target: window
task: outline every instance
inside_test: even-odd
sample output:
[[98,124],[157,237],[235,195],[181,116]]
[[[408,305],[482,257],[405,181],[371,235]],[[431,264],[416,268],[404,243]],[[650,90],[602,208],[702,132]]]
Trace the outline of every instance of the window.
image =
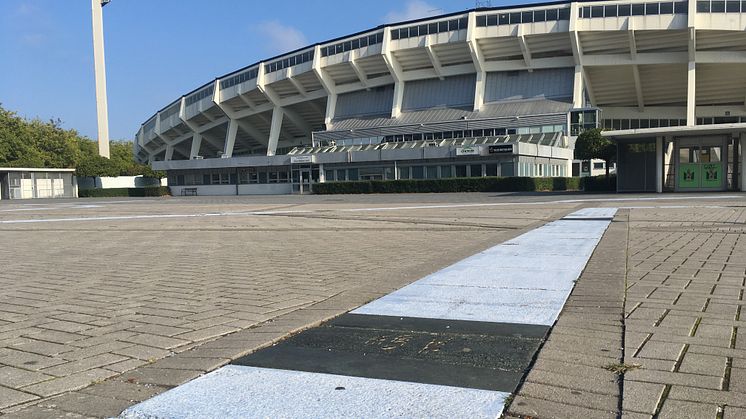
[[591,17],[595,18],[604,16],[604,7],[602,6],[594,6],[592,7],[591,8]]
[[438,32],[447,32],[448,30],[448,22],[446,21],[441,21],[443,22],[438,22]]
[[424,167],[422,166],[412,166],[412,178],[415,179],[424,179]]
[[546,11],[544,10],[536,10],[538,11],[534,11],[534,15],[533,17],[534,22],[544,22],[546,19]]
[[558,19],[558,13],[557,9],[551,9],[546,11],[546,20],[549,21],[554,21]]
[[359,180],[359,172],[357,168],[353,168],[355,169],[348,169],[348,180],[352,181],[356,181]]
[[470,165],[470,177],[482,177],[482,165],[480,164],[474,164]]
[[399,178],[402,179],[408,179],[410,178],[410,174],[409,167],[399,167]]
[[[499,21],[499,25],[506,25],[510,23],[509,15],[506,13],[502,14],[501,14],[498,16],[497,17],[493,16],[494,17]],[[496,21],[495,26],[497,23]]]
[[673,14],[673,3],[669,2],[664,2],[666,3],[660,3],[660,13],[661,15],[666,14]]
[[681,1],[674,3],[674,13],[679,14],[684,14],[688,13],[688,6],[687,2]]
[[616,17],[617,15],[617,5],[606,5],[608,6],[604,6],[604,12],[606,17]]
[[622,16],[622,17],[631,15],[631,5],[629,4],[622,4],[618,5],[618,16]]
[[466,165],[456,165],[455,167],[455,171],[456,177],[462,178],[467,176],[466,173]]
[[716,0],[711,2],[711,12],[714,13],[721,13],[725,12],[725,2],[721,0]]
[[593,168],[597,170],[600,169],[604,169],[604,163],[602,162],[594,162],[593,164]]
[[740,11],[740,2],[738,1],[727,1],[726,6],[726,12],[731,13],[739,13]]
[[709,13],[710,11],[710,4],[709,0],[701,1],[702,0],[698,1],[697,2],[697,12],[702,13]]
[[640,16],[644,15],[645,4],[633,4],[632,7],[632,16]]
[[476,25],[479,27],[486,27],[487,25],[487,17],[485,16],[477,16],[476,19]]
[[561,8],[563,9],[559,9],[559,20],[569,20],[570,16],[570,9],[568,8]]
[[346,170],[344,169],[339,169],[336,171],[337,173],[336,181],[343,181],[347,180],[346,174]]
[[434,179],[438,177],[438,167],[436,166],[427,166],[426,169],[426,177],[429,179]]
[[582,7],[580,11],[581,17],[586,18],[590,18],[591,16],[591,7],[589,6],[584,6],[586,7]]
[[486,164],[485,166],[486,172],[486,176],[498,176],[498,165],[496,164],[490,163],[492,164]]
[[646,15],[658,15],[659,13],[659,4],[657,3],[649,3],[645,4],[645,11]]
[[325,181],[330,182],[330,181],[334,181],[334,170],[325,170]]
[[522,15],[522,23],[532,23],[533,21],[533,12],[529,11],[527,12],[523,12]]
[[452,177],[452,169],[450,165],[442,165],[444,166],[440,166],[440,177],[443,178],[448,178]]
[[509,13],[510,19],[510,24],[516,24],[521,23],[521,13],[519,12]]

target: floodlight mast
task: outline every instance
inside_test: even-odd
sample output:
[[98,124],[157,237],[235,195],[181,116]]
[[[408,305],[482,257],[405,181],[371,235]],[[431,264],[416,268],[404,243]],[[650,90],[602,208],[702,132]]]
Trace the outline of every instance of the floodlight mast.
[[108,113],[107,104],[105,62],[104,49],[102,8],[111,1],[109,0],[91,0],[92,4],[92,25],[94,57],[94,67],[96,90],[96,101],[98,132],[98,145],[99,155],[108,158],[110,157],[109,144]]

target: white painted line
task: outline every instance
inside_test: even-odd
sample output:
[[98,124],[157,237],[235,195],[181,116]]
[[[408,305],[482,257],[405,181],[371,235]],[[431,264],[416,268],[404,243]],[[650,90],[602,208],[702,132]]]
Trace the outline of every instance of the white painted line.
[[558,316],[572,288],[615,213],[615,208],[590,208],[577,211],[569,216],[577,219],[555,221],[465,259],[355,310],[351,313],[360,314],[474,321],[531,324],[551,326]]
[[409,418],[496,418],[501,415],[507,394],[502,392],[326,374],[229,365],[125,410],[120,417],[125,419],[206,418],[364,418],[401,417]]
[[616,212],[616,208],[585,208],[566,216],[562,219],[596,219],[605,218],[612,219]]

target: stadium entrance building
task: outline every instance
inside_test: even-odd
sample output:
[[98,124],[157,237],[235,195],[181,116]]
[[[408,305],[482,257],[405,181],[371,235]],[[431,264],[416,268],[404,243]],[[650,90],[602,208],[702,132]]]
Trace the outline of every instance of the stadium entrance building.
[[288,193],[309,191],[316,182],[370,179],[417,179],[488,176],[570,176],[575,138],[584,128],[601,127],[619,146],[618,183],[620,191],[674,191],[742,189],[742,133],[746,124],[746,2],[738,0],[634,1],[563,2],[484,8],[379,27],[310,46],[259,62],[206,83],[164,107],[141,126],[134,145],[136,158],[166,172],[174,193],[221,194]]

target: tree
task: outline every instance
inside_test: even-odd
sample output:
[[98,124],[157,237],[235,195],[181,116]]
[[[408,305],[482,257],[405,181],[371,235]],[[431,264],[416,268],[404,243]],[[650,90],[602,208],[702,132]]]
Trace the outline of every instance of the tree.
[[75,168],[78,176],[92,177],[101,176],[129,176],[164,177],[163,172],[155,172],[147,165],[135,163],[132,141],[111,141],[111,159],[102,158],[98,154],[97,143],[81,135],[76,131],[62,128],[62,122],[58,119],[45,122],[38,119],[27,120],[18,116],[13,112],[4,109],[0,105],[0,166],[45,168]]
[[606,138],[601,135],[602,128],[594,128],[592,129],[587,129],[578,136],[575,145],[574,154],[576,159],[583,160],[601,159],[605,161],[606,171],[606,177],[609,178],[609,173],[610,163],[616,160],[616,145]]

